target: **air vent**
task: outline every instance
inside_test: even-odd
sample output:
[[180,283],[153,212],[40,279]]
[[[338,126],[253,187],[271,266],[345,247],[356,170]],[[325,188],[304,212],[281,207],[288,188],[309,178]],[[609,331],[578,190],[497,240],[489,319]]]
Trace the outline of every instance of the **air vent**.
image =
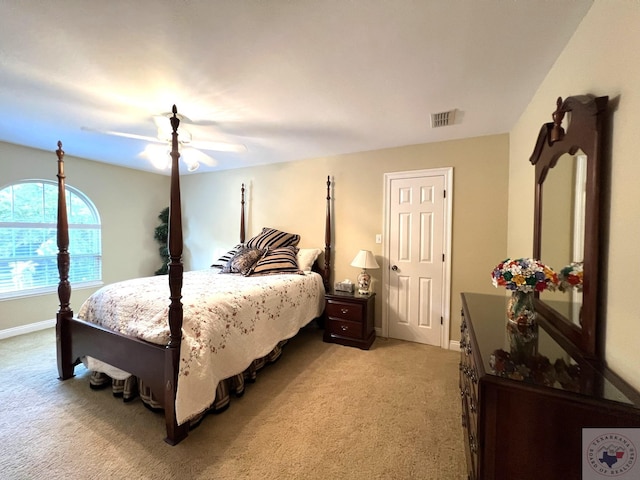
[[449,111],[431,114],[431,128],[434,128],[446,126],[453,125],[455,121],[455,115],[456,109]]

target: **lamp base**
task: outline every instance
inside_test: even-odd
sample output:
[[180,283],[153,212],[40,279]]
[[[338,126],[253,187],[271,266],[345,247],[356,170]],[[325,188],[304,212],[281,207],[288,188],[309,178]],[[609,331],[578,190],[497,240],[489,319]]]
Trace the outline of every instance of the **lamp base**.
[[362,295],[370,295],[370,282],[371,278],[369,274],[364,269],[358,276],[357,281],[358,279],[358,293]]

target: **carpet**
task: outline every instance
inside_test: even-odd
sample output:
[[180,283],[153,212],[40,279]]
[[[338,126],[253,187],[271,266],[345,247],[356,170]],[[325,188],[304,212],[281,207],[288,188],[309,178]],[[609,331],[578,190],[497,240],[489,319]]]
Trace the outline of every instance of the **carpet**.
[[283,357],[263,370],[242,398],[233,398],[228,410],[218,415],[210,415],[182,442],[173,448],[164,442],[164,417],[145,408],[139,399],[126,403],[114,398],[109,390],[93,391],[88,386],[88,373],[82,366],[76,367],[76,377],[63,382],[57,379],[54,329],[49,329],[0,341],[0,478],[5,479],[213,479],[464,479],[466,474],[458,383],[459,353],[409,342],[378,338],[369,351],[322,342],[322,332],[312,325],[305,328],[285,346]]

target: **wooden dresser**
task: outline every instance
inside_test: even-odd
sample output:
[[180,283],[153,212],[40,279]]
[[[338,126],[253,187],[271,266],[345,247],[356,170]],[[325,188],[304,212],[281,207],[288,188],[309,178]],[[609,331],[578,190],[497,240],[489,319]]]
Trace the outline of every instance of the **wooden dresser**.
[[[469,479],[500,480],[554,479],[581,480],[583,456],[582,428],[640,428],[640,396],[609,370],[596,367],[568,345],[563,346],[550,335],[552,330],[540,315],[534,350],[524,349],[507,329],[505,296],[462,293],[460,391],[462,402],[462,415]],[[520,361],[504,364],[504,352],[508,352],[511,360],[520,356]],[[526,356],[536,359],[525,368]]]

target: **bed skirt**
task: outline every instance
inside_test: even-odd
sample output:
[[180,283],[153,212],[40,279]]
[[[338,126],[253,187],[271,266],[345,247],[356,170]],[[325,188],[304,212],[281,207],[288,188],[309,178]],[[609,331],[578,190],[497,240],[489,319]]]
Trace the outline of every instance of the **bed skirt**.
[[[196,427],[207,413],[219,413],[227,409],[230,404],[232,394],[237,397],[241,397],[244,393],[246,383],[253,383],[256,379],[258,372],[265,366],[274,362],[279,359],[287,340],[283,340],[266,356],[256,359],[244,371],[223,380],[218,383],[214,402],[201,414],[190,420],[191,428]],[[154,412],[162,412],[163,408],[151,391],[145,384],[143,380],[133,375],[124,380],[114,379],[104,373],[93,371],[90,376],[90,389],[101,390],[110,386],[115,397],[122,398],[124,402],[130,402],[139,396],[145,406]]]

